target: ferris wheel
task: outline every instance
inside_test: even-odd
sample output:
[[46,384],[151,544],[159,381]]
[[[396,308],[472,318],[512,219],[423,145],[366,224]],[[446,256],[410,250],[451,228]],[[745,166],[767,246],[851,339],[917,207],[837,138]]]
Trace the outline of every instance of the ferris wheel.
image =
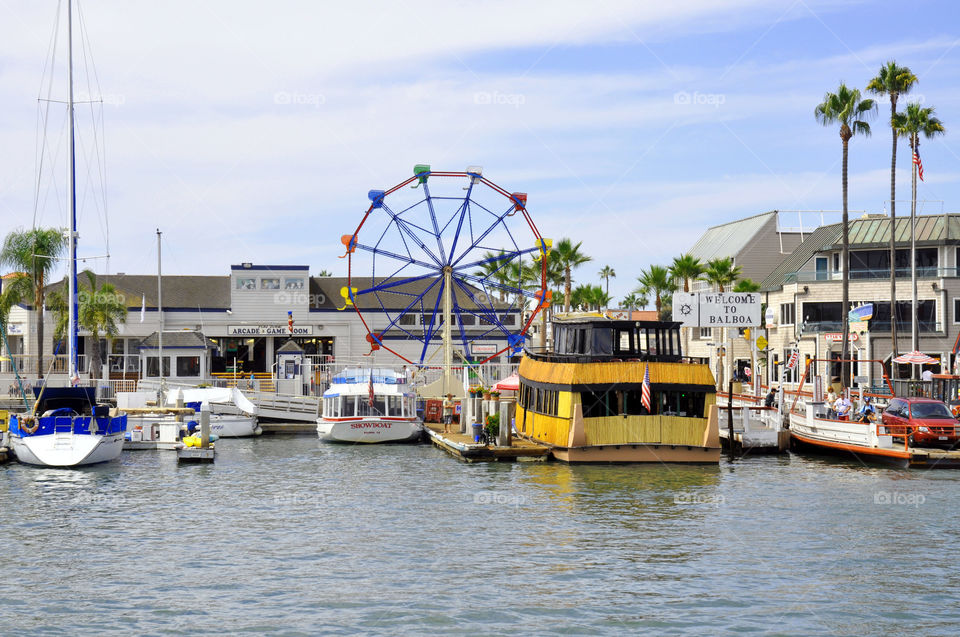
[[525,193],[510,193],[482,176],[482,168],[472,166],[463,172],[435,172],[427,165],[416,165],[413,177],[387,190],[372,190],[367,194],[371,202],[353,234],[342,236],[348,262],[348,284],[342,291],[344,307],[352,306],[361,318],[372,352],[381,348],[420,368],[432,364],[442,351],[444,367],[449,370],[454,349],[462,350],[463,360],[482,363],[508,351],[521,353],[525,336],[537,312],[549,304],[550,294],[546,289],[546,256],[551,242],[542,238],[527,210]]

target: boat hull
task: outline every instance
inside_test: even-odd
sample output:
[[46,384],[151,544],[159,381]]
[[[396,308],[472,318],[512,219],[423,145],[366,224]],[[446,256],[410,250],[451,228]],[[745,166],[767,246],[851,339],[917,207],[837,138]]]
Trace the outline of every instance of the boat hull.
[[722,451],[720,447],[704,447],[669,445],[611,445],[570,448],[552,448],[552,455],[556,460],[573,464],[590,463],[659,463],[682,464],[718,464]]
[[119,432],[105,435],[66,433],[61,432],[41,435],[11,436],[12,448],[18,460],[23,463],[32,465],[58,467],[74,467],[108,462],[117,459],[123,450],[124,432]]
[[423,427],[421,421],[401,419],[394,420],[372,419],[340,420],[330,420],[321,417],[317,422],[317,429],[320,440],[331,442],[354,443],[389,443],[414,442],[419,441],[423,433]]

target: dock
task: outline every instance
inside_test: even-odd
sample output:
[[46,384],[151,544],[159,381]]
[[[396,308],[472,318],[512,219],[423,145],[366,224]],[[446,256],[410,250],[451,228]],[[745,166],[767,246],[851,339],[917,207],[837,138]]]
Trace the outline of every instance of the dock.
[[[735,396],[732,408],[733,441],[735,450],[744,454],[773,454],[786,452],[789,447],[790,440],[789,431],[780,425],[780,416],[776,409],[762,406],[749,399],[744,400]],[[730,449],[730,417],[728,404],[718,404],[720,442],[724,449]],[[726,394],[718,393],[718,400],[729,401]]]
[[457,433],[443,433],[443,426],[431,423],[424,423],[424,429],[433,444],[459,460],[470,463],[481,462],[544,461],[548,459],[550,455],[549,447],[514,437],[509,447],[489,445],[474,442],[472,435]]
[[207,448],[189,447],[182,447],[177,450],[178,463],[212,463],[215,459],[215,450],[212,446]]

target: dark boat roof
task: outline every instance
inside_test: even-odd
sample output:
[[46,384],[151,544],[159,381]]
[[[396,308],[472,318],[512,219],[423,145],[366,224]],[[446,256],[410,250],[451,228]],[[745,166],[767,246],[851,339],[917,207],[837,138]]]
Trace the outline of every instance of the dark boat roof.
[[678,322],[657,321],[639,320],[639,321],[619,319],[612,319],[598,315],[574,315],[570,316],[556,316],[552,319],[555,324],[562,325],[569,325],[590,324],[623,329],[630,329],[634,327],[644,327],[679,328],[682,324]]

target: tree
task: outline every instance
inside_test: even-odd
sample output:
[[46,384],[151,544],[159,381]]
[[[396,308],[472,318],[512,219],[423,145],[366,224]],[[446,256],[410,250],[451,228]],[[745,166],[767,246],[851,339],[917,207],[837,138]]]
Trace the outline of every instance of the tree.
[[89,286],[80,291],[78,316],[80,325],[91,332],[91,358],[89,368],[92,378],[99,378],[102,365],[102,354],[100,350],[100,341],[101,335],[110,339],[114,338],[119,332],[119,324],[126,322],[127,308],[122,297],[111,283],[105,283],[98,288],[95,275],[90,271],[85,271]]
[[656,265],[652,265],[645,270],[641,270],[641,274],[638,279],[642,290],[648,291],[650,295],[654,296],[656,309],[659,316],[663,307],[662,295],[666,293],[671,293],[676,290],[676,286],[671,277],[667,267]]
[[571,302],[571,286],[572,282],[571,273],[572,269],[592,260],[592,257],[586,255],[580,252],[582,241],[575,244],[568,238],[562,238],[558,243],[554,249],[564,272],[564,311],[569,313]]
[[748,278],[740,279],[733,288],[733,292],[758,292],[760,289],[760,284]]
[[317,275],[317,277],[331,277],[334,275],[326,269],[322,269]]
[[896,216],[896,167],[898,132],[894,122],[897,112],[897,103],[900,96],[909,93],[918,79],[908,67],[900,67],[892,60],[882,66],[877,76],[868,83],[866,90],[877,95],[887,95],[890,101],[891,109],[890,123],[892,135],[890,193],[890,236],[889,243],[890,257],[890,302],[892,358],[898,356],[896,316],[896,243],[895,238]]
[[689,254],[685,254],[675,258],[669,269],[670,275],[674,280],[683,282],[683,292],[690,292],[690,281],[699,278],[703,273],[705,268],[699,259]]
[[50,228],[35,228],[30,230],[16,230],[7,235],[0,251],[0,265],[12,268],[17,274],[5,282],[3,294],[7,297],[3,304],[11,306],[23,302],[32,304],[35,311],[35,328],[37,339],[37,375],[42,378],[43,372],[44,324],[43,317],[45,301],[45,286],[50,275],[55,268],[57,260],[66,248],[68,242],[64,229]]
[[704,269],[703,275],[706,280],[713,285],[717,286],[719,292],[725,292],[725,287],[735,283],[739,277],[741,272],[741,266],[734,266],[732,258],[726,257],[724,258],[716,258],[709,261]]
[[[945,134],[945,129],[941,121],[934,115],[935,109],[931,107],[923,107],[918,103],[908,103],[904,112],[895,114],[893,118],[893,126],[897,134],[907,137],[912,152],[912,156],[917,157],[919,153],[920,136],[928,138]],[[911,188],[911,221],[915,220],[916,214],[918,166],[914,162],[912,171]],[[918,332],[917,309],[915,305],[912,310],[912,349],[918,349]],[[911,223],[911,271],[915,273],[915,238],[913,232],[913,223]],[[912,278],[912,298],[915,304],[917,295],[915,274]]]
[[814,115],[817,121],[825,126],[839,124],[839,133],[842,143],[842,247],[841,251],[842,273],[842,318],[843,322],[841,358],[842,362],[841,386],[846,387],[849,381],[848,375],[849,293],[849,239],[848,216],[848,152],[850,139],[858,134],[866,136],[870,135],[870,127],[866,120],[876,111],[876,105],[873,99],[862,99],[859,89],[848,87],[842,82],[835,93],[826,93],[822,102],[816,106]]
[[609,280],[611,277],[614,278],[616,277],[615,269],[610,266],[604,266],[598,273],[599,277],[605,280],[605,292],[609,297]]
[[650,301],[639,291],[634,291],[624,297],[620,306],[627,309],[643,309]]

